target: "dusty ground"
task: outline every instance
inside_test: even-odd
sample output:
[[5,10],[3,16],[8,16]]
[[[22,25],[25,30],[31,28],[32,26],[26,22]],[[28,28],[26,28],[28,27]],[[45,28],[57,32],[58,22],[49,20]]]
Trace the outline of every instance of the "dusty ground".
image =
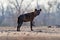
[[[19,32],[16,31],[16,27],[0,27],[0,40],[60,40],[60,28],[53,28],[41,27],[33,27],[34,31],[30,31],[30,28],[27,26],[23,26],[25,27],[21,27],[21,31]],[[41,31],[43,32],[40,32]]]

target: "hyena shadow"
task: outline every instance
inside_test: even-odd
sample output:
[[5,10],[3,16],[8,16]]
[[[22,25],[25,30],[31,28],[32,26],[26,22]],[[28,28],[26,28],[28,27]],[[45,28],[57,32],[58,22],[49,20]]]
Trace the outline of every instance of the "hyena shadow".
[[31,31],[33,31],[32,27],[34,18],[39,15],[42,10],[40,8],[38,11],[36,8],[34,12],[32,12],[20,15],[18,18],[17,24],[18,22],[17,31],[20,31],[21,25],[22,27],[23,22],[29,22],[30,20],[30,25]]

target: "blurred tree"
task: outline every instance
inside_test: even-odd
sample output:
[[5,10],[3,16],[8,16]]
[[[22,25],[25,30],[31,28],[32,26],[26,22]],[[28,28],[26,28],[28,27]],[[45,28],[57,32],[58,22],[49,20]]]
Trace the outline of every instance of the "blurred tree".
[[[20,3],[19,3],[19,0],[12,1],[8,0],[9,1],[9,4],[12,4],[10,5],[11,7],[10,7],[12,11],[10,11],[9,16],[11,13],[12,12],[12,14],[15,13],[14,16],[11,18],[14,19],[13,21],[15,21],[17,23],[17,17],[22,13],[23,15],[28,8],[34,0],[31,0],[31,2],[28,3],[28,5],[26,4],[27,5],[26,8],[24,10],[22,10],[22,4],[23,4],[24,0],[20,0]],[[11,5],[13,5],[13,7]],[[9,8],[9,5],[8,8]],[[8,13],[8,10],[7,10]],[[24,5],[23,5],[24,6]],[[14,17],[14,18],[13,18]],[[27,25],[28,25],[28,24]]]
[[[22,12],[22,15],[25,12],[25,10],[27,10],[27,9],[31,4],[33,0],[28,4],[27,7],[24,9],[24,11],[20,9],[22,9],[22,4],[23,4],[24,0],[21,0],[20,4],[18,0],[15,0],[15,2],[14,1],[11,1],[9,0],[9,3],[13,5],[16,11],[16,15],[19,16],[21,12]],[[23,12],[22,12],[23,11]]]
[[[52,23],[51,19],[52,20],[50,15],[52,15],[49,13],[53,13],[54,9],[53,8],[57,3],[57,0],[53,0],[55,1],[48,1],[49,8],[48,9],[48,27],[50,28]],[[52,19],[54,20],[53,25],[55,21],[55,19]],[[52,9],[52,12],[51,10]],[[54,15],[55,17],[55,14]]]
[[0,8],[2,15],[0,17],[0,25],[1,25],[5,18],[4,15],[4,8],[2,3],[1,2],[1,7]]

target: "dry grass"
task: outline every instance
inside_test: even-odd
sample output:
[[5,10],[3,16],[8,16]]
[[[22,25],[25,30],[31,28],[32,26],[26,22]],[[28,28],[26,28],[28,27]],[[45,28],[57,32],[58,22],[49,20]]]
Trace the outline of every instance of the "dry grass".
[[[30,28],[25,26],[26,27],[21,27],[21,31],[19,32],[16,31],[16,27],[0,27],[0,40],[60,40],[60,28],[53,28],[41,27],[33,27],[34,31],[30,31]],[[41,30],[43,32],[38,32]]]

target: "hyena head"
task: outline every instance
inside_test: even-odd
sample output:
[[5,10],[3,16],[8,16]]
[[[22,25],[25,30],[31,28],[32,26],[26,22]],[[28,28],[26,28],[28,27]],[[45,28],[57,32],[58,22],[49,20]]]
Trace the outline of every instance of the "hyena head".
[[42,10],[42,9],[37,10],[36,8],[35,11],[36,15],[39,15]]

